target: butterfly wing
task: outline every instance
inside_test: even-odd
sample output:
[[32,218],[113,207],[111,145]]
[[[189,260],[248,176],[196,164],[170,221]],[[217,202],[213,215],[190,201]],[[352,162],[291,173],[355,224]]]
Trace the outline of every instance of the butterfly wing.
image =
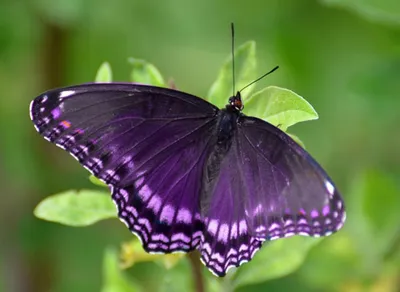
[[329,235],[342,227],[345,219],[345,213],[343,201],[337,189],[327,174],[313,158],[291,138],[282,131],[268,123],[259,119],[250,117],[243,117],[240,124],[236,141],[238,162],[241,166],[241,177],[245,180],[246,214],[250,233],[257,238],[270,240],[278,238],[291,236],[296,234],[316,237]]
[[38,132],[48,140],[71,153],[76,159],[92,173],[111,187],[113,199],[117,206],[120,219],[127,225],[130,230],[138,235],[147,251],[159,252],[188,251],[196,248],[201,240],[203,225],[199,212],[200,185],[203,165],[208,153],[209,145],[212,141],[218,109],[200,98],[174,90],[141,85],[110,83],[112,84],[89,84],[48,91],[35,99],[31,105],[31,117]]
[[249,231],[247,225],[245,204],[246,196],[244,187],[245,181],[241,176],[238,161],[238,151],[237,146],[233,143],[227,153],[220,162],[218,173],[210,182],[212,186],[212,193],[210,198],[201,198],[202,209],[204,220],[204,238],[200,247],[201,257],[204,264],[215,274],[219,276],[224,276],[231,267],[239,266],[243,263],[250,261],[254,254],[262,246],[262,241],[253,236]]
[[[122,84],[89,84],[45,92],[31,103],[31,117],[37,130],[47,139],[69,152],[91,172],[111,186],[113,199],[117,206],[119,216],[132,232],[138,235],[147,251],[160,252],[188,251],[199,247],[202,260],[216,275],[223,276],[229,268],[250,260],[264,241],[297,234],[320,236],[334,232],[342,226],[345,214],[342,199],[328,176],[310,156],[282,131],[263,121],[255,118],[241,117],[229,150],[221,155],[216,151],[218,120],[218,108],[194,96],[172,90],[140,85]],[[210,159],[213,155],[219,157],[218,167],[211,178],[207,176]],[[212,180],[204,184],[205,176]]]
[[215,180],[214,191],[209,203],[205,222],[204,241],[201,247],[203,262],[218,275],[223,276],[230,267],[249,261],[261,246],[263,241],[296,235],[321,236],[328,235],[340,229],[345,219],[345,214],[343,202],[336,188],[325,172],[310,155],[282,131],[266,122],[256,118],[241,116],[230,147],[226,155],[222,160],[218,176]]

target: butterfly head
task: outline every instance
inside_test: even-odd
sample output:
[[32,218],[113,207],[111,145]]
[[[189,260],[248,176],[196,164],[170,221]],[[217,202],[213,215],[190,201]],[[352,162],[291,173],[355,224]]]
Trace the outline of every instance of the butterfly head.
[[244,106],[241,99],[241,95],[239,91],[238,91],[236,95],[229,98],[229,106],[236,110],[237,111],[242,111],[244,107]]

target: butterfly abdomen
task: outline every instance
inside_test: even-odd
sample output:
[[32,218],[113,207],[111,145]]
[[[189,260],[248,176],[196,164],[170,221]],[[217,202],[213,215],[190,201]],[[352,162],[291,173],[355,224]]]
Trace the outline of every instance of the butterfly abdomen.
[[237,121],[239,116],[238,112],[227,109],[223,109],[218,114],[216,126],[216,143],[211,143],[208,158],[205,164],[203,173],[202,186],[202,195],[200,204],[201,214],[207,214],[209,207],[210,199],[214,191],[214,187],[219,178],[221,163],[226,156],[230,149],[232,144],[234,135],[237,130]]

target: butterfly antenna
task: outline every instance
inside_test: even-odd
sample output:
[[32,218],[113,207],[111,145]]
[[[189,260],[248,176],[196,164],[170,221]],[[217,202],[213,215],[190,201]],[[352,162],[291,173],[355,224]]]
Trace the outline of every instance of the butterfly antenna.
[[232,61],[232,72],[233,88],[233,92],[232,96],[235,96],[235,66],[234,49],[234,24],[232,21],[231,26],[231,43]]
[[272,73],[280,67],[278,66],[277,66],[270,71],[266,73],[260,77],[250,83],[242,88],[242,89],[238,91],[241,92],[248,87],[262,79],[268,75]]

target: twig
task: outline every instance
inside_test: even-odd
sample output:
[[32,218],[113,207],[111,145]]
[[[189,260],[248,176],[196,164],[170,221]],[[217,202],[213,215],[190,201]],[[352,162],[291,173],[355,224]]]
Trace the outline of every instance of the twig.
[[203,279],[201,262],[200,261],[198,252],[191,252],[187,254],[187,257],[192,267],[192,271],[194,282],[194,291],[199,292],[205,292]]

